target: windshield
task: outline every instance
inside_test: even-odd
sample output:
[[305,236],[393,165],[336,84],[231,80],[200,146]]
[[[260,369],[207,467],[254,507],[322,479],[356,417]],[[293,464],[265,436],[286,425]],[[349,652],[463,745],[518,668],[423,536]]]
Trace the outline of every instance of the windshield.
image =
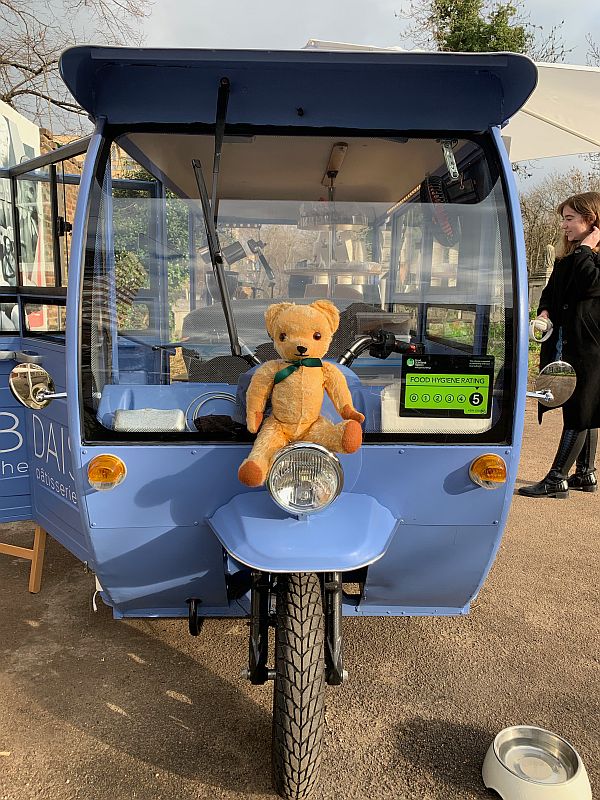
[[[213,136],[137,133],[116,140],[97,183],[89,231],[82,305],[82,383],[86,413],[101,439],[103,431],[189,433],[215,438],[205,417],[225,416],[243,424],[243,390],[256,363],[279,357],[266,331],[264,313],[270,304],[282,301],[307,304],[326,297],[340,310],[340,324],[327,357],[348,364],[343,368],[356,402],[366,413],[366,441],[506,437],[504,426],[511,377],[512,291],[508,222],[500,179],[478,143],[466,139],[285,136],[226,136],[217,187],[218,211],[217,231],[223,262],[218,270],[211,257],[199,191],[198,170],[212,196]],[[349,355],[348,348],[362,338],[363,345]],[[233,427],[232,440],[244,435]]]

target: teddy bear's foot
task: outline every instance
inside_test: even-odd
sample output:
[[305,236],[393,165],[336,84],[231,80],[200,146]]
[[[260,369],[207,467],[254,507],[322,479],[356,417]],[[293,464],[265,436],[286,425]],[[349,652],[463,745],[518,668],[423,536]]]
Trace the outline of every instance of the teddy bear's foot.
[[238,479],[244,484],[250,487],[256,487],[260,486],[264,483],[266,476],[266,472],[257,462],[247,458],[240,466],[238,472]]
[[362,429],[360,423],[351,419],[345,425],[342,440],[342,445],[344,453],[353,453],[357,451],[361,445],[362,441]]

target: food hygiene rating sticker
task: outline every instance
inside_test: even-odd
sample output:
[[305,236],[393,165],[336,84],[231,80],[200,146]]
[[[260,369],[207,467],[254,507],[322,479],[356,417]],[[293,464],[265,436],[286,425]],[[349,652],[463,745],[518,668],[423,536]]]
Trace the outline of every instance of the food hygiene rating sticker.
[[449,417],[462,417],[469,416],[490,417],[491,404],[494,358],[485,356],[449,356],[441,355],[429,356],[407,357],[403,363],[400,414],[406,416]]

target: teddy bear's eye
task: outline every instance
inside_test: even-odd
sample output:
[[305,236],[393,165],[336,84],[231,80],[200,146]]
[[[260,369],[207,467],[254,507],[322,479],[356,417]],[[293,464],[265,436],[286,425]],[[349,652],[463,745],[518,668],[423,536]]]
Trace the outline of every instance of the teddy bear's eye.
[[316,332],[313,334],[313,338],[316,340],[320,340],[321,338],[321,334],[320,332]]
[[285,333],[281,333],[280,332],[279,339],[281,342],[285,341],[286,337],[286,335]]

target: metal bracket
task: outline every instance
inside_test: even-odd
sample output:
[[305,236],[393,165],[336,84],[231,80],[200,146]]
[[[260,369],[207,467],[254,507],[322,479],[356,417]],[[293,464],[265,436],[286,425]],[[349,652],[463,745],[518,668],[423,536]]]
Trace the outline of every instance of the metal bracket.
[[452,180],[456,180],[459,178],[459,174],[452,146],[457,144],[457,140],[444,139],[440,140],[444,157],[448,171]]
[[324,574],[323,593],[323,600],[325,616],[325,672],[326,682],[330,685],[340,685],[347,679],[347,673],[343,666],[342,612],[342,577],[340,572],[334,572]]
[[245,677],[253,684],[258,685],[263,684],[274,677],[274,672],[267,667],[269,637],[268,636],[270,617],[270,602],[271,582],[269,574],[253,571],[252,575],[250,628],[249,643],[249,656],[248,669],[245,673]]
[[66,392],[51,392],[42,390],[35,393],[34,398],[35,402],[41,403],[47,400],[56,399],[60,399],[68,397]]
[[203,618],[198,616],[198,610],[202,601],[197,598],[190,598],[185,601],[188,605],[188,621],[189,633],[193,636],[198,636],[202,628],[203,622]]

